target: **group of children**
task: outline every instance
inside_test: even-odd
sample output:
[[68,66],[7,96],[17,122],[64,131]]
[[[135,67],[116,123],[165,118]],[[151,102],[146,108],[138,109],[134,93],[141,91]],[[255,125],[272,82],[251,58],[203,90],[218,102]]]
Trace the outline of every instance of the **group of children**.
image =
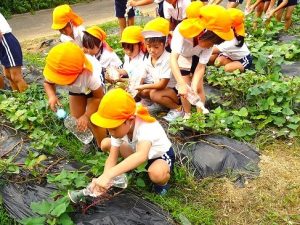
[[[106,41],[106,34],[100,27],[95,26],[85,29],[83,25],[83,19],[71,10],[70,5],[62,5],[55,8],[53,12],[53,21],[52,28],[59,31],[61,43],[55,46],[49,51],[43,73],[45,78],[44,85],[51,110],[56,111],[61,105],[56,93],[56,85],[64,87],[69,93],[70,114],[77,119],[77,127],[80,132],[89,128],[93,133],[99,148],[110,153],[103,173],[99,178],[93,179],[92,188],[95,193],[100,193],[109,187],[112,178],[135,168],[145,162],[149,177],[153,183],[155,192],[163,195],[169,187],[169,181],[175,160],[175,156],[172,145],[165,132],[159,123],[149,112],[160,106],[168,108],[170,112],[163,118],[168,121],[172,121],[179,117],[189,118],[191,114],[191,103],[186,99],[191,89],[205,104],[204,77],[207,63],[223,67],[229,72],[236,70],[244,71],[250,68],[252,63],[252,57],[245,43],[244,13],[240,10],[234,8],[226,9],[218,5],[206,5],[200,1],[170,0],[157,2],[164,8],[159,12],[167,18],[158,17],[148,22],[144,27],[135,26],[131,23],[123,29],[120,41],[125,54],[123,63]],[[137,95],[133,96],[125,90],[119,88],[111,90],[106,93],[105,85],[108,68],[113,68],[117,71],[119,80],[126,78],[130,81],[138,79],[138,84],[135,88]],[[123,6],[142,4],[148,4],[151,0],[116,1],[116,9],[122,5],[124,10],[116,11],[118,16],[127,12],[129,19],[131,14]],[[9,62],[8,68],[12,68],[10,57],[6,62],[2,57],[5,40],[9,38],[14,39],[9,28],[5,33],[1,24],[1,63]],[[118,164],[118,156],[126,158]],[[14,77],[12,72],[7,72],[9,78]],[[107,139],[107,130],[111,137]],[[19,90],[24,90],[24,83]],[[16,63],[17,68],[22,63]]]
[[[96,26],[84,29],[82,25],[83,21],[67,4],[54,8],[52,28],[60,31],[62,43],[52,48],[47,56],[44,71],[44,85],[50,107],[54,111],[61,105],[55,91],[58,84],[69,90],[70,107],[70,114],[76,118],[78,130],[83,130],[90,128],[94,135],[99,148],[110,153],[103,174],[92,182],[92,187],[95,193],[101,192],[103,188],[108,188],[111,178],[133,169],[145,162],[150,179],[154,184],[154,191],[161,194],[166,192],[174,163],[175,155],[170,142],[163,128],[149,112],[158,106],[162,106],[170,110],[164,118],[168,122],[180,117],[189,118],[191,113],[191,105],[186,99],[189,88],[205,102],[205,95],[203,85],[206,64],[210,63],[225,66],[225,71],[233,71],[237,69],[243,71],[251,66],[251,55],[244,42],[245,33],[243,12],[237,9],[227,10],[219,5],[206,5],[198,1],[188,4],[184,14],[177,14],[177,20],[158,17],[150,21],[143,27],[131,25],[124,28],[120,41],[125,54],[123,66],[121,61],[105,40],[107,35],[102,29]],[[135,89],[138,95],[134,96],[122,89],[114,89],[107,92],[105,88],[106,72],[111,67],[115,68],[121,81],[126,77],[130,81],[136,79],[140,80]],[[117,164],[119,155],[126,159]],[[106,138],[107,130],[112,138]]]

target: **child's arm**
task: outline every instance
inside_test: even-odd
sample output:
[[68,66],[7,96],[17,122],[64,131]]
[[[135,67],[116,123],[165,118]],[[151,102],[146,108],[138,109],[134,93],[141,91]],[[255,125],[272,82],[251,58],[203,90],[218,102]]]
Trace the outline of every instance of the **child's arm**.
[[205,71],[206,65],[204,64],[198,63],[198,64],[195,70],[192,81],[191,86],[193,90],[197,93],[198,91],[197,92],[199,82],[203,82],[203,79]]
[[119,155],[119,147],[113,146],[111,146],[108,158],[106,160],[104,169],[104,173],[108,172],[108,170],[115,166],[117,163]]
[[187,90],[186,83],[183,78],[181,74],[180,69],[178,63],[179,54],[175,52],[172,52],[171,55],[171,70],[177,82],[178,86],[178,93],[183,96],[186,97],[187,93]]
[[[269,9],[273,9],[272,8],[275,3],[276,2],[272,3],[272,0],[271,2],[267,12],[267,17],[269,18],[273,16],[277,11],[281,9],[286,5],[288,4],[288,0],[283,0],[280,5],[279,5],[274,9],[269,11]],[[273,4],[272,6],[271,8],[271,4]]]
[[214,45],[212,54],[217,54],[221,53],[219,49],[215,46]]
[[56,105],[61,106],[61,103],[59,101],[57,96],[56,95],[56,88],[54,83],[51,83],[45,80],[44,83],[44,88],[46,93],[48,97],[48,103],[52,111],[56,112]]
[[89,99],[89,101],[87,105],[86,111],[81,117],[77,119],[77,127],[79,131],[83,131],[87,129],[88,124],[90,120],[91,115],[96,112],[99,106],[101,100],[104,95],[103,89],[104,88],[100,87],[99,88],[91,92],[93,96]]
[[152,145],[150,141],[139,141],[136,146],[136,152],[132,154],[123,160],[123,161],[107,170],[99,177],[97,179],[93,179],[91,187],[92,190],[97,193],[100,188],[100,190],[104,188],[106,189],[109,188],[110,183],[113,178],[124,173],[134,169],[136,168],[143,163],[148,159],[148,154]]
[[146,5],[151,4],[155,1],[153,0],[129,0],[128,3],[129,5],[133,7]]
[[149,84],[143,84],[137,87],[136,89],[138,90],[151,89],[155,89],[160,90],[165,89],[169,81],[169,79],[163,78],[164,79],[160,79],[160,81],[155,83]]

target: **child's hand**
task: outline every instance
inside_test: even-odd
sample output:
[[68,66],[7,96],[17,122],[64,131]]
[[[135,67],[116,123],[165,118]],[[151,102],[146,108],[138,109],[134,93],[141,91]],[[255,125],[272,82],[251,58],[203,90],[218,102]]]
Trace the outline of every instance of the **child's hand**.
[[127,4],[130,6],[135,7],[137,6],[137,2],[133,0],[129,0]]
[[179,83],[177,87],[178,87],[178,94],[184,97],[185,99],[187,97],[188,89],[187,88],[187,84],[185,83]]
[[57,97],[58,96],[52,96],[54,97],[50,97],[48,100],[49,107],[50,107],[52,111],[56,112],[57,111],[56,106],[62,106]]
[[87,129],[89,121],[88,115],[87,117],[85,114],[81,116],[81,117],[77,119],[77,130],[81,132],[83,132]]
[[100,194],[105,192],[110,188],[111,184],[111,179],[104,174],[101,175],[101,176],[92,180],[91,188],[92,192],[96,194],[96,195],[100,195]]
[[135,89],[139,91],[145,90],[144,89],[143,85],[140,85],[135,88]]

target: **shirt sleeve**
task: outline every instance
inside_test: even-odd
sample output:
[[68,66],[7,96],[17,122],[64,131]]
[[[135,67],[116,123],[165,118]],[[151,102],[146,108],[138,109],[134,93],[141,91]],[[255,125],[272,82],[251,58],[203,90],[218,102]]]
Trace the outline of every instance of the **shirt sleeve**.
[[118,147],[120,147],[123,142],[123,140],[119,138],[118,139],[113,137],[111,137],[111,146]]
[[208,63],[210,58],[212,54],[213,48],[211,47],[212,48],[202,50],[199,56],[199,63],[202,64],[206,65]]
[[178,24],[173,33],[173,36],[171,42],[171,48],[172,52],[174,52],[178,54],[181,54],[182,52],[182,47],[184,43],[184,37],[180,34],[179,30],[179,26]]
[[171,5],[165,1],[163,2],[163,6],[164,18],[166,19],[170,19],[171,18],[170,7],[169,5]]

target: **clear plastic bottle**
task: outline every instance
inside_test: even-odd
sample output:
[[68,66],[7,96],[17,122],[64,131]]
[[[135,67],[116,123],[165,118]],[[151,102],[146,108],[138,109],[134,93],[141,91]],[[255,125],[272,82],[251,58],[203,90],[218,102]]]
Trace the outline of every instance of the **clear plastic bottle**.
[[57,117],[64,120],[64,124],[66,128],[78,138],[81,142],[85,144],[89,144],[92,140],[93,139],[93,135],[91,131],[87,128],[84,132],[81,132],[77,130],[77,122],[76,118],[72,117],[71,115],[67,115],[67,114],[64,109],[58,109],[56,113]]
[[107,68],[106,71],[110,79],[113,79],[111,80],[116,81],[120,79],[120,75],[118,71],[115,67],[110,66],[110,67]]
[[[204,104],[198,94],[194,92],[190,86],[188,84],[187,87],[188,90],[187,95],[187,99],[191,104],[196,106],[196,107],[201,109],[203,114],[208,114],[209,112],[210,111],[206,108],[205,108]],[[178,86],[175,87],[178,89]]]
[[138,75],[128,74],[129,78],[129,82],[127,90],[132,96],[133,97],[137,96],[138,90],[135,89],[141,84],[142,76]]
[[[68,196],[72,202],[77,203],[83,199],[85,195],[86,196],[97,197],[97,195],[92,192],[90,186],[91,188],[91,184],[90,184],[85,188],[80,190],[70,191],[69,189],[68,194]],[[128,186],[128,180],[126,174],[122,174],[112,179],[110,186],[110,187],[112,186],[124,189]]]

